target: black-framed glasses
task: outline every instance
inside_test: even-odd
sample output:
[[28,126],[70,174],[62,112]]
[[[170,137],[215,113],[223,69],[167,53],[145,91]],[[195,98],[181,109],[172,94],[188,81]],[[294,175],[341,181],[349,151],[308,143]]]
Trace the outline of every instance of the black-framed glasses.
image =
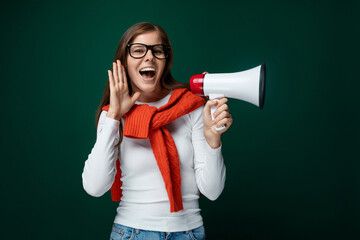
[[131,43],[126,46],[128,47],[130,56],[134,58],[140,58],[144,57],[147,53],[149,49],[150,49],[154,57],[158,58],[159,59],[165,59],[168,57],[168,53],[170,49],[170,47],[163,44],[149,45],[144,44],[140,43]]

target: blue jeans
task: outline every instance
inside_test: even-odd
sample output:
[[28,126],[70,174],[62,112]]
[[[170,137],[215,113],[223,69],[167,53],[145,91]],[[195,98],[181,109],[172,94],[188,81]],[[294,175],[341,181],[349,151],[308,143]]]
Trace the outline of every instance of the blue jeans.
[[177,232],[167,232],[151,231],[131,228],[120,224],[114,223],[111,234],[110,240],[205,240],[205,232],[203,226],[187,231]]

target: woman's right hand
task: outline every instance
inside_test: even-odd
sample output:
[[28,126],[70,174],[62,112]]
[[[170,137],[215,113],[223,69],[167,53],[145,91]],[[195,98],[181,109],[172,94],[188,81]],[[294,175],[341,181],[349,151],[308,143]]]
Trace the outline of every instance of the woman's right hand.
[[120,120],[123,115],[129,111],[134,104],[136,100],[140,97],[140,92],[135,92],[131,97],[129,94],[126,72],[124,67],[118,59],[117,62],[113,62],[113,71],[108,70],[109,81],[110,93],[110,104],[108,112],[106,116],[113,119]]

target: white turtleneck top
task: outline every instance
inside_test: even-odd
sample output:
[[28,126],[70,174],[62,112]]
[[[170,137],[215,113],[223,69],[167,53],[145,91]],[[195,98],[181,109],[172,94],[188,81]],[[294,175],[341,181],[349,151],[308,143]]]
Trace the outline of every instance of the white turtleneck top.
[[[116,159],[120,159],[122,190],[122,196],[114,222],[138,229],[167,232],[186,231],[199,227],[203,224],[198,201],[200,192],[209,199],[214,200],[220,195],[224,187],[225,179],[225,166],[221,152],[221,148],[213,149],[208,145],[204,137],[203,130],[203,106],[181,117],[165,126],[173,137],[179,156],[181,172],[181,187],[184,210],[177,212],[171,213],[165,185],[152,150],[149,139],[133,139],[125,137],[119,147],[115,147],[119,140],[118,132],[120,121],[106,117],[106,111],[102,111],[98,124],[96,142],[86,161],[82,175],[83,186],[87,193],[97,197],[101,196],[111,188],[116,174]],[[159,108],[167,103],[170,97],[171,93],[164,98],[156,102],[146,104]],[[144,104],[139,101],[135,104]],[[126,120],[122,119],[123,125]]]

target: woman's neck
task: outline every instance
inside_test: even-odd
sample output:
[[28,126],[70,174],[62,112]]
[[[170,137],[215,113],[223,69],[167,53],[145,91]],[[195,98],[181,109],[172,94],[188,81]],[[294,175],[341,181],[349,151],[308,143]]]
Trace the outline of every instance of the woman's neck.
[[145,103],[151,102],[155,102],[160,100],[167,96],[169,93],[171,91],[163,88],[158,89],[160,90],[154,92],[148,93],[146,93],[142,92],[141,95],[137,101]]

